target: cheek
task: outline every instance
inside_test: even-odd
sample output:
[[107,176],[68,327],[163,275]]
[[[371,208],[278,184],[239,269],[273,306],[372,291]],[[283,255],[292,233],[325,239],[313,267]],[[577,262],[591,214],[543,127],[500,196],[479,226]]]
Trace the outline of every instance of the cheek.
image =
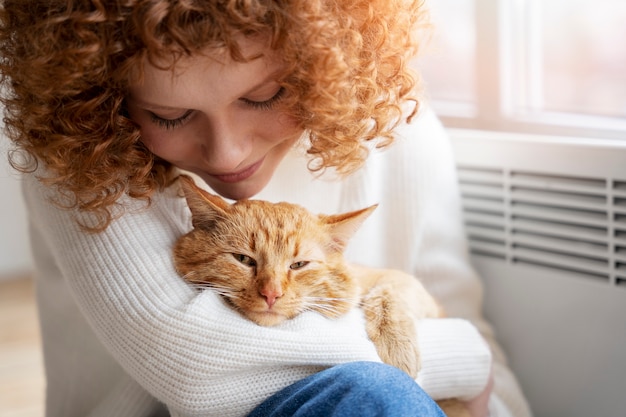
[[256,119],[252,125],[256,136],[263,138],[267,141],[277,143],[301,134],[302,130],[296,120],[284,114],[274,112],[270,114],[262,115]]
[[175,130],[165,130],[157,126],[151,121],[149,117],[131,106],[129,106],[129,112],[132,119],[140,125],[141,138],[141,142],[154,154],[168,161],[173,163],[184,158],[189,152],[181,135]]
[[190,152],[189,146],[175,133],[158,129],[142,128],[141,131],[141,141],[151,152],[159,157],[172,163],[186,159]]

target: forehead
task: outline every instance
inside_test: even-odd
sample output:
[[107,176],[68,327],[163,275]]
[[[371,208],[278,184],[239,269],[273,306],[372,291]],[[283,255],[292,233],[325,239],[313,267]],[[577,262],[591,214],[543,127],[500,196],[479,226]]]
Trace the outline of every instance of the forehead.
[[243,38],[238,42],[245,61],[235,61],[225,48],[211,48],[192,56],[180,57],[173,66],[166,62],[157,62],[153,64],[149,60],[145,60],[141,79],[130,86],[129,92],[132,99],[148,103],[166,104],[172,107],[193,108],[188,102],[193,100],[220,97],[231,99],[262,82],[273,78],[281,67],[277,54],[266,43],[262,38]]
[[259,228],[274,229],[278,235],[281,231],[306,228],[315,228],[318,223],[318,217],[302,207],[288,203],[273,203],[262,200],[241,200],[234,203],[231,207],[232,216],[255,225]]
[[256,252],[272,259],[297,256],[314,259],[321,259],[328,244],[328,234],[316,215],[312,214],[301,207],[285,203],[274,204],[259,200],[240,200],[232,206],[229,214],[215,232],[227,238],[230,243],[237,247],[246,247]]
[[281,239],[286,239],[287,235],[297,238],[301,238],[305,236],[312,238],[311,234],[315,232],[321,233],[323,228],[319,221],[318,217],[301,207],[286,203],[279,203],[275,204],[260,200],[244,200],[234,203],[232,209],[233,217],[237,219],[236,222],[247,226],[252,233],[263,231]]

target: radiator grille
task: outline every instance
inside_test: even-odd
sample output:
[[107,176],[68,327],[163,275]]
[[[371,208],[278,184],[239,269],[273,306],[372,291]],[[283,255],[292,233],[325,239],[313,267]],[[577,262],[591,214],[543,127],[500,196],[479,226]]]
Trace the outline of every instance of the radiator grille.
[[626,287],[626,180],[556,175],[494,168],[459,166],[459,173],[466,226],[472,254],[500,259],[513,264],[528,264],[607,281],[612,284]]

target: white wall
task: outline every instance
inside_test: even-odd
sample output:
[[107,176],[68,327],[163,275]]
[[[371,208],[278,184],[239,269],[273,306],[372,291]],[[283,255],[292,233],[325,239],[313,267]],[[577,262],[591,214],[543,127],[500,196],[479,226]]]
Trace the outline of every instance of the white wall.
[[0,136],[0,194],[1,198],[0,209],[0,280],[28,274],[31,270],[32,265],[26,221],[26,215],[20,187],[19,176],[10,166],[7,159],[8,140]]

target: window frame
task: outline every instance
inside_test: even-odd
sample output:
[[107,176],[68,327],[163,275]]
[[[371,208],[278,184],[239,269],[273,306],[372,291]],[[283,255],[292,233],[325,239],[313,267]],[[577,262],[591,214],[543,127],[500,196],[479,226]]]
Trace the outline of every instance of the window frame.
[[[469,129],[511,131],[527,133],[611,139],[626,139],[626,118],[548,111],[524,111],[541,93],[541,60],[535,55],[541,53],[540,42],[541,33],[530,26],[531,19],[539,13],[540,0],[474,0],[475,12],[476,53],[475,60],[475,103],[432,99],[432,105],[447,127]],[[532,87],[527,91],[522,80]]]

